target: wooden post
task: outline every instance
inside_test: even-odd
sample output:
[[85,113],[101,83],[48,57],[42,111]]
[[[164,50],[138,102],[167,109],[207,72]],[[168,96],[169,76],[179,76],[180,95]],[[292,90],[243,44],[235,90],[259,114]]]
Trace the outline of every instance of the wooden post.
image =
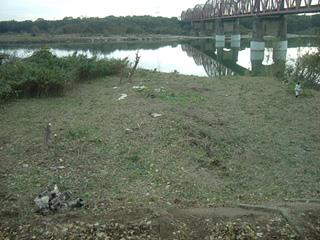
[[54,146],[54,155],[56,158],[57,154],[57,134],[54,134],[55,143]]
[[43,144],[43,150],[47,150],[49,145],[49,141],[51,130],[51,125],[50,121],[47,125],[47,127],[45,129],[45,134]]

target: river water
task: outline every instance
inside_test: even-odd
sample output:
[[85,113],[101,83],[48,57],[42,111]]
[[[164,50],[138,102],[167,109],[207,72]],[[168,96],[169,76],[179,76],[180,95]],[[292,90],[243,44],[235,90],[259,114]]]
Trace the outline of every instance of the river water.
[[[182,74],[201,76],[236,75],[242,75],[250,73],[253,75],[260,75],[261,73],[272,72],[274,67],[284,66],[284,64],[293,64],[298,57],[308,52],[312,52],[316,50],[316,39],[308,38],[292,38],[287,41],[284,48],[276,49],[277,40],[271,39],[265,41],[263,50],[259,52],[254,52],[249,40],[241,40],[241,42],[233,43],[227,40],[218,47],[214,39],[205,39],[187,40],[176,42],[166,42],[162,41],[156,42],[133,42],[76,44],[72,43],[58,44],[54,44],[50,45],[51,50],[58,56],[65,56],[73,54],[76,50],[78,54],[85,54],[89,57],[94,56],[112,58],[121,58],[128,57],[133,63],[138,49],[141,57],[138,67],[146,69],[155,70],[163,72],[172,72],[176,71]],[[30,56],[34,51],[45,46],[43,45],[0,45],[0,52],[14,54],[20,57]]]

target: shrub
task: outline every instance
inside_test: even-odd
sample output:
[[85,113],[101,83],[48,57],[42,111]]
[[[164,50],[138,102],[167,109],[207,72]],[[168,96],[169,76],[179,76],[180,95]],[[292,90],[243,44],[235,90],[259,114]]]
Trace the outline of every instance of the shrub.
[[285,75],[284,77],[285,81],[289,83],[293,81],[293,82],[297,82],[299,81],[304,83],[304,86],[315,89],[320,90],[320,48],[319,46],[316,52],[312,53],[308,53],[298,58],[295,64],[296,65],[287,65],[285,71]]
[[99,59],[96,57],[89,58],[85,55],[75,53],[69,56],[60,58],[53,54],[47,46],[33,53],[30,57],[22,59],[10,58],[0,66],[0,99],[8,99],[19,96],[24,97],[36,97],[57,96],[61,96],[72,83],[79,81],[85,81],[99,77],[117,74],[121,72],[121,60],[113,59]]

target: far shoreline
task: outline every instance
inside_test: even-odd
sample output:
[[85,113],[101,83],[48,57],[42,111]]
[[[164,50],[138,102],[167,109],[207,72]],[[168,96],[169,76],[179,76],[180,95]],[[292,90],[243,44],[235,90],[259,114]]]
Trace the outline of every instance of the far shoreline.
[[[31,36],[30,34],[0,34],[0,45],[7,44],[39,44],[62,43],[110,43],[125,42],[148,41],[175,41],[179,40],[202,39],[207,39],[214,38],[214,36],[194,36],[172,35],[133,35],[119,36],[115,35],[111,36],[93,35],[91,36],[76,34],[61,34],[57,35],[45,34],[39,34],[35,36]],[[316,38],[316,35],[305,35],[291,34],[287,34],[287,38],[294,38],[298,37],[305,38]],[[249,39],[253,36],[250,34],[241,35],[241,39]],[[231,39],[227,35],[226,40]],[[270,38],[267,35],[266,38]]]

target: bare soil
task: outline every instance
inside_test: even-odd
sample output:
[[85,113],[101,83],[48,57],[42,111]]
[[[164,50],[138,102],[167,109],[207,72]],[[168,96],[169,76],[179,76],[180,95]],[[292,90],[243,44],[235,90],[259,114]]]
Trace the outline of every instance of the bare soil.
[[302,202],[279,203],[274,206],[251,206],[247,209],[236,207],[221,207],[199,208],[172,209],[168,212],[164,211],[156,214],[149,209],[142,209],[128,212],[120,210],[98,215],[85,214],[81,211],[47,216],[34,216],[30,219],[23,217],[17,208],[10,211],[2,211],[0,217],[2,223],[0,227],[2,239],[12,238],[19,239],[320,239],[320,203]]
[[[0,239],[305,239],[320,239],[319,223],[320,155],[319,143],[320,99],[319,92],[305,89],[299,99],[295,99],[293,89],[272,78],[231,77],[211,78],[180,75],[176,73],[167,74],[140,70],[135,73],[133,84],[119,84],[119,77],[108,77],[77,85],[62,98],[19,99],[0,104],[0,174]],[[32,212],[34,198],[54,183],[61,191],[72,190],[74,197],[83,197],[87,203],[84,207],[65,213],[55,213],[45,216]],[[42,149],[47,122],[52,122],[49,150]],[[127,96],[119,100],[123,93]]]

